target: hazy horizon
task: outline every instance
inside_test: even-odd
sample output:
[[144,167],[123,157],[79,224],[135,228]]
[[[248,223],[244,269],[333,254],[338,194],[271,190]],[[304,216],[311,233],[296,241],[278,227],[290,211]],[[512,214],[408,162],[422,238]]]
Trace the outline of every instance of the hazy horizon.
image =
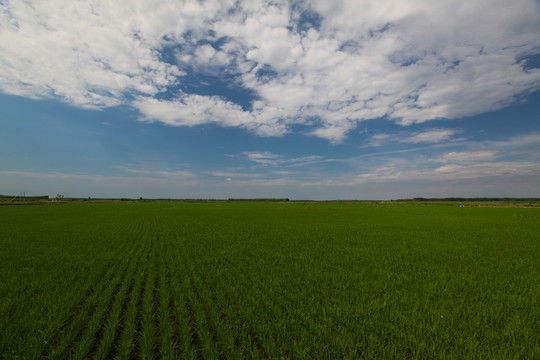
[[540,197],[540,5],[533,0],[505,1],[377,1],[242,1],[94,1],[87,3],[54,0],[0,3],[0,194],[64,195],[68,197],[183,198],[282,198],[318,200],[345,199],[380,200],[421,197]]

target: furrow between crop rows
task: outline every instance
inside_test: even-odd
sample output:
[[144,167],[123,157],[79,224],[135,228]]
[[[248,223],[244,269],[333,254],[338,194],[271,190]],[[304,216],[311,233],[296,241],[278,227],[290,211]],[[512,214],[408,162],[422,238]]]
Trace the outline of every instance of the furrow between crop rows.
[[234,325],[238,334],[241,334],[240,346],[244,348],[244,353],[249,353],[248,357],[267,359],[270,358],[266,345],[261,341],[258,334],[253,327],[253,323],[246,318],[244,308],[243,310],[239,307],[238,302],[232,300],[223,289],[215,288],[213,292],[216,296],[215,303],[221,305],[219,310],[222,316],[225,317],[226,321]]
[[[150,263],[155,251],[153,241],[148,241],[149,249],[147,253],[147,258],[146,258],[144,271],[140,273],[142,280],[138,297],[134,312],[133,332],[129,331],[130,334],[125,333],[123,339],[120,354],[124,356],[128,355],[130,359],[141,359],[141,349],[143,334],[144,307],[146,295],[150,286],[149,281],[149,277]],[[143,231],[147,231],[146,226]]]
[[131,267],[127,278],[122,285],[122,287],[115,299],[111,309],[105,316],[103,320],[100,328],[96,333],[93,348],[90,352],[90,354],[94,354],[93,358],[98,359],[103,359],[110,358],[108,353],[115,351],[114,342],[117,341],[122,319],[124,315],[129,299],[132,295],[134,285],[136,277],[136,271],[141,263],[144,253],[137,256],[130,264]]
[[160,327],[158,313],[159,303],[159,279],[157,275],[158,267],[159,246],[158,242],[159,238],[159,224],[155,219],[146,222],[146,228],[151,249],[149,253],[149,257],[146,262],[147,267],[145,274],[145,278],[139,294],[140,297],[137,306],[136,324],[134,338],[134,343],[130,355],[130,359],[148,359],[157,358],[159,354],[161,345],[159,340],[160,336],[159,331]]
[[[176,302],[172,291],[171,278],[169,273],[166,280],[167,288],[167,294],[163,294],[163,297],[168,295],[168,306],[169,322],[171,325],[170,334],[173,350],[171,357],[178,359],[184,356],[185,351],[186,350],[182,351],[182,338],[180,329],[181,323],[178,318],[177,313],[176,306]],[[161,348],[165,349],[165,345]],[[164,354],[163,354],[166,359],[165,352]]]
[[[87,288],[75,306],[73,306],[68,317],[59,328],[51,332],[49,337],[43,339],[42,343],[48,345],[43,347],[39,358],[43,358],[49,355],[53,352],[55,346],[68,334],[72,332],[74,328],[80,327],[80,325],[75,325],[72,323],[77,323],[82,324],[86,315],[91,309],[96,300],[100,295],[106,284],[111,280],[118,269],[119,264],[116,265],[108,269],[104,269],[100,272],[96,272],[97,276],[93,277]],[[125,249],[121,248],[122,253],[123,252],[131,253],[135,247],[135,242],[128,242]]]
[[[200,280],[197,273],[193,273],[185,267],[186,275],[191,286],[185,291],[198,300],[191,302],[196,305],[200,302],[205,304],[197,309],[204,317],[208,316],[208,323],[212,325],[218,337],[218,342],[223,349],[223,353],[226,357],[233,358],[252,358],[261,359],[270,358],[269,352],[266,345],[259,337],[259,333],[255,330],[254,323],[245,318],[242,310],[237,305],[243,301],[232,301],[227,295],[228,288],[219,288],[217,284],[211,290]],[[196,260],[196,258],[189,255],[190,248],[184,247],[178,250],[179,258],[179,263],[188,264]],[[210,332],[200,318],[197,327],[201,327],[201,331]],[[192,264],[191,268],[198,269],[201,267]],[[234,324],[228,328],[233,331],[227,331],[227,325],[227,324]],[[204,295],[195,295],[202,290]],[[235,294],[242,297],[246,294]],[[255,304],[256,300],[250,303]],[[225,322],[221,319],[225,317]]]
[[112,309],[115,304],[120,304],[125,296],[138,261],[144,252],[144,247],[140,246],[138,251],[133,257],[134,261],[128,261],[125,259],[124,267],[121,275],[113,288],[102,296],[100,300],[96,311],[90,319],[89,319],[85,330],[73,351],[73,359],[78,360],[86,358],[91,352],[93,348],[97,348],[102,336],[100,332],[104,331],[107,322]]
[[196,290],[192,284],[191,277],[187,274],[188,282],[185,290],[188,296],[189,305],[191,309],[192,316],[196,325],[196,329],[203,347],[203,354],[205,358],[214,359],[218,359],[220,356],[219,342],[217,338],[216,332],[209,320],[204,308],[200,300]]
[[160,251],[158,260],[159,266],[159,304],[158,308],[159,328],[161,344],[160,349],[160,357],[163,359],[175,359],[180,357],[179,350],[179,345],[180,341],[173,314],[171,310],[170,271],[170,254],[167,250],[169,241],[162,232],[164,231],[159,227],[159,235],[157,238]]
[[197,334],[194,329],[194,322],[191,316],[191,310],[187,305],[182,284],[184,281],[179,269],[179,259],[173,255],[175,250],[169,242],[167,250],[171,257],[171,273],[169,281],[170,300],[170,310],[173,318],[173,322],[178,339],[178,347],[184,359],[203,359],[202,348],[201,342]]
[[[158,358],[161,350],[161,328],[160,324],[165,322],[167,318],[162,318],[160,315],[160,310],[162,302],[160,298],[160,286],[161,288],[160,278],[157,273],[158,267],[158,254],[154,258],[154,266],[153,268],[155,272],[154,274],[153,295],[152,309],[153,323],[153,329],[154,329],[152,338],[154,351],[153,358]],[[158,251],[159,254],[159,248]]]
[[147,266],[151,254],[151,250],[147,250],[145,260],[136,274],[134,287],[126,311],[125,316],[123,316],[123,325],[119,330],[121,329],[120,336],[114,347],[113,352],[118,357],[122,359],[127,359],[131,357],[137,346],[138,333],[140,332],[141,320],[139,314],[142,313],[142,297],[144,293],[146,285],[146,278]]
[[217,303],[209,290],[199,281],[198,276],[191,274],[189,277],[191,281],[191,288],[201,306],[201,308],[205,315],[208,321],[208,325],[214,341],[218,346],[220,359],[229,359],[242,358],[243,356],[242,350],[239,346],[239,342],[234,330],[231,327],[229,322],[225,318]]
[[128,305],[135,294],[136,288],[137,277],[135,275],[130,282],[130,285],[126,295],[122,303],[122,305],[118,315],[114,315],[113,318],[117,319],[117,325],[115,329],[114,334],[103,336],[106,338],[111,338],[108,348],[108,350],[104,351],[104,359],[112,359],[117,357],[118,353],[118,345],[126,323],[126,320]]
[[205,351],[203,340],[201,332],[205,330],[199,328],[200,315],[198,319],[191,304],[191,302],[187,272],[185,268],[187,264],[181,256],[178,256],[179,249],[178,245],[178,241],[181,237],[177,234],[173,233],[172,238],[175,242],[174,247],[170,240],[167,248],[171,258],[171,296],[173,316],[177,323],[178,335],[180,339],[180,346],[182,354],[185,359],[193,359],[202,360],[206,358],[213,359]]
[[[114,292],[122,277],[123,273],[119,273],[122,269],[123,263],[116,263],[107,274],[106,278],[97,284],[96,290],[88,300],[84,304],[81,310],[63,333],[58,335],[59,342],[56,345],[52,344],[51,348],[45,357],[55,359],[62,359],[67,356],[67,353],[80,338],[84,329],[86,328],[90,318],[95,317],[95,313],[99,310],[99,305],[103,298],[108,296]],[[130,254],[139,249],[140,245],[136,250],[132,247],[128,254]]]
[[[189,298],[185,297],[184,299],[185,307],[187,311],[189,325],[191,338],[191,344],[194,348],[196,353],[196,357],[198,360],[205,359],[205,354],[203,338],[201,336],[201,332],[205,329],[201,329],[196,317]],[[181,292],[186,293],[186,289],[184,286]]]

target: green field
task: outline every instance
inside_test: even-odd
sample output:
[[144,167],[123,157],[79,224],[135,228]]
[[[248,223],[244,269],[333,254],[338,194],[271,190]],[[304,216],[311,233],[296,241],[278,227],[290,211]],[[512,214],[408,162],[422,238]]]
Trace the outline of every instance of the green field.
[[0,353],[2,359],[114,359],[234,359],[251,358],[288,359],[540,359],[540,208],[483,208],[449,204],[426,205],[405,203],[173,203],[143,202],[102,204],[84,203],[13,206],[0,206]]

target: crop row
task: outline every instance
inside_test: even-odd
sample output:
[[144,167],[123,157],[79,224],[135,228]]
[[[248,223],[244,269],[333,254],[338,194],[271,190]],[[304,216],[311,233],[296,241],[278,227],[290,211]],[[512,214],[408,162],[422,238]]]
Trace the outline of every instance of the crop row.
[[[162,204],[142,203],[20,207],[0,215],[0,275],[5,281],[0,284],[0,358],[5,359],[266,359],[283,358],[534,358],[540,355],[538,340],[540,255],[536,234],[540,232],[540,216],[526,209],[483,209],[448,207],[298,204]],[[30,216],[37,220],[28,227],[17,226]]]

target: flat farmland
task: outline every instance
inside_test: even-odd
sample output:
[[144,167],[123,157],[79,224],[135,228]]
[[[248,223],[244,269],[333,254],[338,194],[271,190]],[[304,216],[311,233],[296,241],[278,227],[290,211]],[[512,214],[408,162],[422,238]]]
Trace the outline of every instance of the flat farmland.
[[200,203],[154,202],[109,203],[78,203],[0,207],[0,353],[2,359],[392,359],[540,359],[540,208],[507,208],[465,207],[453,204],[423,205],[407,203]]

